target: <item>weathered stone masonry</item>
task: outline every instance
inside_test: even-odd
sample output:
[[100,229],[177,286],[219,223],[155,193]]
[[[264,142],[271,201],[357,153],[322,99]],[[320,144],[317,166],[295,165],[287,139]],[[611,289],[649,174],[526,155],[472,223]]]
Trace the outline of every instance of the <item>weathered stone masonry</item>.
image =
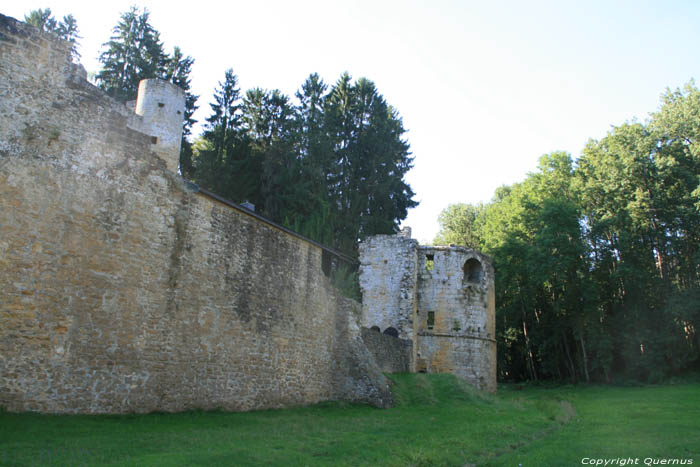
[[381,372],[422,371],[455,373],[490,391],[496,388],[493,271],[487,258],[475,251],[454,247],[422,247],[407,234],[371,237],[360,245],[363,306],[339,296],[321,270],[343,256],[183,180],[177,173],[184,95],[180,89],[156,79],[141,82],[137,102],[121,105],[87,82],[84,68],[70,62],[70,45],[0,14],[0,186],[0,408],[50,412],[111,413],[220,408],[235,410],[289,406],[331,399],[366,401],[383,407],[392,404],[387,382]]
[[386,373],[399,373],[412,371],[411,361],[413,341],[406,339],[401,339],[384,333],[380,333],[378,327],[370,328],[362,327],[362,338],[364,343],[374,358],[377,364],[382,371]]
[[[400,339],[411,341],[409,367],[411,371],[440,372],[453,373],[465,378],[480,388],[490,391],[496,391],[495,295],[493,270],[488,258],[476,251],[460,247],[434,247],[420,246],[417,241],[410,238],[410,230],[397,235],[380,235],[369,238],[360,245],[360,284],[363,296],[362,325],[367,328],[374,327],[383,332],[396,333]],[[376,358],[390,351],[387,347],[375,352]]]
[[219,408],[242,410],[310,403],[330,399],[366,400],[382,406],[390,402],[386,381],[361,339],[360,330],[353,318],[357,305],[338,296],[321,270],[322,247],[249,214],[246,210],[202,194],[179,178],[176,171],[183,101],[181,91],[163,82],[143,82],[134,113],[87,82],[82,67],[71,64],[68,44],[0,14],[0,291],[0,405],[12,410],[107,413]]

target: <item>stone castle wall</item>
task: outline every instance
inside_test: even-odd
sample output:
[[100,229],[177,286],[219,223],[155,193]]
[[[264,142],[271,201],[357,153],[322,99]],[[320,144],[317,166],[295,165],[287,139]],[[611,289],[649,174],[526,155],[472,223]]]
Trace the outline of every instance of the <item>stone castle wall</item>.
[[[0,405],[14,411],[110,413],[222,408],[238,410],[306,404],[329,399],[365,400],[382,406],[391,402],[386,382],[363,343],[354,317],[358,306],[338,296],[321,270],[322,248],[230,204],[196,191],[173,171],[171,128],[130,111],[85,80],[84,71],[71,63],[68,45],[0,14],[0,176],[0,357]],[[177,112],[178,96],[166,101],[166,108]]]
[[377,325],[383,333],[387,328],[397,329],[399,338],[414,339],[413,319],[416,309],[417,262],[416,250],[418,242],[405,236],[395,235],[377,235],[368,238],[359,245],[360,259],[361,264],[359,278],[363,299],[362,326],[369,328]]
[[407,339],[402,339],[382,333],[377,329],[362,328],[362,338],[365,345],[376,361],[381,371],[388,373],[393,373],[408,372],[412,371],[411,367],[412,341]]

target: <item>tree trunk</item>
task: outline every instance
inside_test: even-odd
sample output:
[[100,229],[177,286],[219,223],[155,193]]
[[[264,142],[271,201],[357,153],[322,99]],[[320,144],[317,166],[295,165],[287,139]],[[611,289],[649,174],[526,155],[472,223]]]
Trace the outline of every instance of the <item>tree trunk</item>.
[[566,336],[562,330],[562,337],[568,364],[569,370],[571,374],[572,380],[575,383],[577,379],[575,371],[575,366],[571,357],[568,344],[566,337]]
[[534,359],[530,347],[529,336],[528,338],[524,309],[523,312],[523,319],[522,323],[523,327],[524,335],[526,343],[526,348],[528,360],[528,368],[530,375],[533,380],[537,381],[537,376],[534,364]]
[[580,336],[579,339],[582,349],[583,360],[584,372],[586,380],[586,382],[590,382],[590,379],[588,369],[587,353],[586,352],[584,340],[582,336]]
[[524,336],[525,337],[528,367],[530,373],[531,379],[537,381],[537,375],[534,363],[534,359],[531,351],[529,337],[527,333],[526,320],[526,314],[524,304],[520,287],[519,280],[518,282],[518,293],[520,300],[522,316],[522,321]]

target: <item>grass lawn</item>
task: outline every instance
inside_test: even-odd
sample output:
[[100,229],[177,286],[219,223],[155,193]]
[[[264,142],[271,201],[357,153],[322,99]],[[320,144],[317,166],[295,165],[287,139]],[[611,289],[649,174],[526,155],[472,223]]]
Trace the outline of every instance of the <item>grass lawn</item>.
[[411,375],[391,375],[397,407],[387,410],[349,404],[329,403],[303,408],[242,413],[202,412],[116,416],[57,416],[0,412],[0,465],[403,465],[466,465],[551,466],[581,465],[582,458],[604,459],[639,458],[639,465],[644,465],[645,458],[691,460],[700,466],[700,383],[636,387],[562,386],[555,388],[500,388],[497,396],[483,395],[451,375]]

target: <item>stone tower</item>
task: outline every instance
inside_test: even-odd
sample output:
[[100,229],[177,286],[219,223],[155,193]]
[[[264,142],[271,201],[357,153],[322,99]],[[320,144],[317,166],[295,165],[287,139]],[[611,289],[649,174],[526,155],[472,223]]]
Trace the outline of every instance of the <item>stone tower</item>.
[[405,232],[395,235],[381,235],[370,237],[360,245],[360,286],[363,294],[362,326],[413,341],[410,367],[412,371],[436,373],[452,373],[465,378],[478,387],[492,392],[496,390],[495,292],[493,268],[488,257],[474,250],[455,246],[421,246]]
[[152,136],[153,151],[165,161],[169,170],[178,173],[179,158],[185,107],[185,94],[182,89],[166,81],[158,79],[146,79],[139,83],[138,95],[134,109],[136,116],[141,117],[132,121],[132,125],[135,129]]

